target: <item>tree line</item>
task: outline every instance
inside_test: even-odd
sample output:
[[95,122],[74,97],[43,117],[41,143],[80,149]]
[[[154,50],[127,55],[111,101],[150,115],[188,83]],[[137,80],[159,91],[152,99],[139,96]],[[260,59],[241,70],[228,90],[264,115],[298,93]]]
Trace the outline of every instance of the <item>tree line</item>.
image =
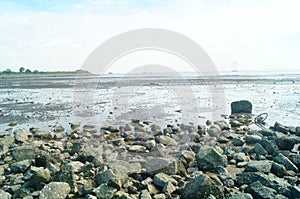
[[26,74],[33,73],[39,73],[39,71],[37,70],[33,70],[33,71],[29,69],[25,69],[24,67],[20,67],[18,72],[15,72],[10,69],[7,69],[1,72],[2,73],[10,74],[11,73],[28,73]]

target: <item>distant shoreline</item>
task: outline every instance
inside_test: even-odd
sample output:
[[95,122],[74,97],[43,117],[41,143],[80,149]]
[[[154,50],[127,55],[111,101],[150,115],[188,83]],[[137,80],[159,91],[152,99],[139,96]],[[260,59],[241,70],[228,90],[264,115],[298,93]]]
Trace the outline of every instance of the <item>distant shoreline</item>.
[[35,73],[31,72],[31,73],[20,72],[16,72],[6,73],[4,72],[0,73],[0,77],[48,77],[65,76],[76,76],[81,75],[93,75],[93,74],[87,71],[79,70],[75,71],[62,71],[44,72],[39,72]]

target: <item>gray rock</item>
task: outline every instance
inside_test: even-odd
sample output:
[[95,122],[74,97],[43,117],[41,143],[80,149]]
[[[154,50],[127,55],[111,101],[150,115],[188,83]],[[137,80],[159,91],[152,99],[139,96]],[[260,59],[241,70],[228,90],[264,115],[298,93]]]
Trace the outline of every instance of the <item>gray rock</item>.
[[251,102],[250,102],[246,100],[242,100],[240,101],[236,101],[231,103],[231,114],[249,113],[251,114],[252,112],[252,106]]
[[12,144],[16,141],[15,140],[13,135],[6,135],[2,137],[1,136],[0,143],[0,155],[5,154],[8,150],[11,144]]
[[279,177],[283,177],[287,175],[287,172],[285,166],[281,164],[274,162],[272,162],[272,166],[271,171],[273,173],[277,176]]
[[221,155],[217,150],[211,147],[205,147],[201,149],[200,150],[196,156],[197,163],[200,170],[205,170],[205,171],[209,170],[213,170],[219,167],[225,167],[227,164],[227,160],[226,156]]
[[290,189],[292,197],[293,198],[300,198],[300,187],[298,186],[292,186]]
[[273,125],[275,126],[273,127],[275,131],[276,131],[284,133],[288,133],[289,131],[289,127],[283,125],[277,122]]
[[95,193],[98,199],[109,199],[113,198],[114,195],[117,191],[117,189],[113,187],[109,186],[106,184],[101,184],[98,188],[94,189],[94,193]]
[[245,162],[249,161],[249,157],[248,156],[247,157],[245,153],[241,152],[233,154],[233,156],[232,156],[235,161],[236,159],[236,162]]
[[28,137],[32,135],[32,133],[28,131],[24,130],[16,130],[14,133],[15,140],[18,142],[19,142],[23,143],[28,141]]
[[254,146],[254,152],[258,155],[264,155],[264,156],[268,154],[268,152],[264,149],[262,145],[258,143],[257,142]]
[[174,185],[178,185],[178,183],[175,179],[168,175],[163,173],[159,173],[155,175],[153,179],[153,183],[158,186],[160,187],[164,187],[168,182],[170,182]]
[[146,160],[145,166],[146,172],[147,173],[150,175],[154,175],[158,173],[162,172],[168,175],[173,175],[177,173],[177,166],[176,161],[172,160],[174,161],[165,158],[157,157],[148,157],[144,160]]
[[290,156],[290,160],[299,168],[300,168],[300,154],[293,154]]
[[270,173],[272,167],[272,163],[269,161],[266,160],[262,161],[250,161],[246,167],[245,170],[245,172],[257,172],[257,171],[265,173]]
[[262,139],[262,137],[258,135],[254,135],[256,134],[252,135],[246,135],[245,138],[245,142],[248,144],[253,144],[260,143],[260,142]]
[[11,197],[11,194],[0,189],[0,198],[3,199],[11,199],[12,195]]
[[229,130],[230,128],[229,124],[225,121],[223,120],[219,121],[215,121],[214,124],[220,127],[221,131],[225,130]]
[[31,160],[25,160],[17,162],[11,164],[10,167],[12,171],[12,172],[17,173],[22,173],[24,172],[31,166],[32,162]]
[[14,191],[13,198],[24,198],[29,197],[30,194],[30,190],[26,187],[22,187],[19,189],[15,192]]
[[68,195],[70,193],[71,189],[68,183],[62,182],[52,182],[43,187],[45,188],[43,188],[40,192],[40,194],[39,198],[42,199],[65,199]]
[[167,146],[174,146],[178,145],[175,139],[172,138],[168,136],[160,135],[161,136],[157,136],[156,141],[159,143],[163,144]]
[[61,169],[54,177],[52,181],[57,182],[64,182],[68,183],[71,188],[71,190],[74,190],[75,186],[75,182],[76,180],[74,172],[72,165],[68,164],[64,164]]
[[231,141],[231,143],[235,146],[243,146],[245,142],[241,139],[237,138],[233,138]]
[[263,185],[259,182],[255,182],[250,185],[246,187],[245,191],[246,193],[250,193],[254,198],[271,199],[274,199],[276,196],[276,192],[275,190],[270,188]]
[[295,140],[291,137],[281,136],[283,137],[277,137],[276,140],[277,145],[280,150],[289,150],[293,149],[295,144]]
[[176,189],[176,188],[171,182],[167,182],[167,185],[166,183],[162,190],[162,192],[168,194],[169,195],[175,191]]
[[129,147],[129,151],[131,152],[135,152],[140,153],[146,152],[146,147],[145,146],[137,145],[133,145]]
[[279,154],[279,150],[275,142],[276,141],[264,139],[260,141],[259,144],[261,144],[268,153],[270,155],[277,156]]
[[141,164],[137,162],[130,162],[118,160],[114,162],[109,164],[108,166],[113,170],[121,170],[128,174],[132,174],[141,173],[141,168],[142,170]]
[[35,186],[40,184],[38,183],[46,183],[50,181],[51,179],[51,174],[49,170],[47,169],[39,168],[34,171],[33,170],[33,174],[30,178],[27,183],[28,186]]
[[107,183],[112,179],[116,178],[116,175],[110,170],[105,170],[107,171],[102,171],[97,174],[94,179],[95,183],[98,185],[100,185],[104,183]]
[[149,191],[145,189],[143,190],[142,190],[140,195],[139,198],[140,199],[152,199],[152,198],[149,192],[147,192]]
[[241,186],[245,184],[247,184],[248,185],[253,183],[254,182],[258,181],[262,184],[277,191],[277,192],[286,196],[290,198],[291,196],[290,189],[289,191],[290,184],[285,180],[276,176],[273,174],[264,174],[260,172],[244,172],[240,174],[239,173],[237,180],[236,179],[237,186]]
[[17,147],[13,149],[12,149],[11,153],[14,159],[17,161],[27,160],[27,159],[31,160],[35,159],[36,154],[36,150],[33,147],[29,146],[19,146],[21,147]]
[[219,126],[215,125],[211,125],[207,131],[208,135],[211,137],[219,137],[222,132]]
[[157,194],[153,196],[153,199],[166,199],[166,196],[163,194]]
[[214,197],[219,199],[224,198],[223,187],[216,184],[211,180],[208,176],[200,174],[193,178],[187,183],[182,192],[182,198],[185,199],[191,199],[189,198],[197,199],[208,198],[211,193]]
[[280,154],[274,158],[274,161],[281,164],[285,166],[287,170],[291,170],[295,172],[298,172],[299,171],[296,165],[293,164],[291,160],[290,160],[285,156],[281,154]]
[[233,194],[233,195],[226,198],[227,199],[253,199],[252,195],[247,193],[240,193],[236,194]]

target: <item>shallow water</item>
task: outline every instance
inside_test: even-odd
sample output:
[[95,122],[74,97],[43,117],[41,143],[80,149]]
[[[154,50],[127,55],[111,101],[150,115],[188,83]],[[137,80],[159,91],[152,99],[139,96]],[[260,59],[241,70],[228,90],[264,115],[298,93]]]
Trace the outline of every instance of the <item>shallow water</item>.
[[95,123],[100,126],[106,123],[119,123],[135,118],[150,121],[162,125],[169,123],[186,123],[191,122],[195,124],[204,123],[208,119],[214,120],[219,119],[221,114],[230,114],[230,102],[238,100],[250,100],[253,104],[253,114],[266,112],[270,115],[266,122],[271,126],[277,121],[286,125],[295,126],[300,126],[300,73],[228,73],[223,74],[219,77],[202,77],[192,74],[184,74],[180,77],[158,76],[140,76],[128,77],[121,75],[113,75],[101,77],[92,76],[70,77],[1,77],[0,82],[0,131],[7,129],[8,122],[18,121],[18,125],[13,129],[36,127],[50,130],[56,125],[67,127],[69,122],[78,121],[82,123]]

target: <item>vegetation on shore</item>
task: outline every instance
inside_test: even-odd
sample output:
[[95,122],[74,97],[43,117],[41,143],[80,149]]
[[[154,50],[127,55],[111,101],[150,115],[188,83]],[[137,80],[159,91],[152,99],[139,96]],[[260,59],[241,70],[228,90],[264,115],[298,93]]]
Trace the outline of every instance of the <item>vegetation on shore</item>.
[[7,69],[3,71],[0,71],[0,75],[85,75],[92,74],[89,72],[84,70],[68,71],[40,71],[36,70],[26,69],[24,67],[20,67],[18,72],[10,70],[12,69]]

